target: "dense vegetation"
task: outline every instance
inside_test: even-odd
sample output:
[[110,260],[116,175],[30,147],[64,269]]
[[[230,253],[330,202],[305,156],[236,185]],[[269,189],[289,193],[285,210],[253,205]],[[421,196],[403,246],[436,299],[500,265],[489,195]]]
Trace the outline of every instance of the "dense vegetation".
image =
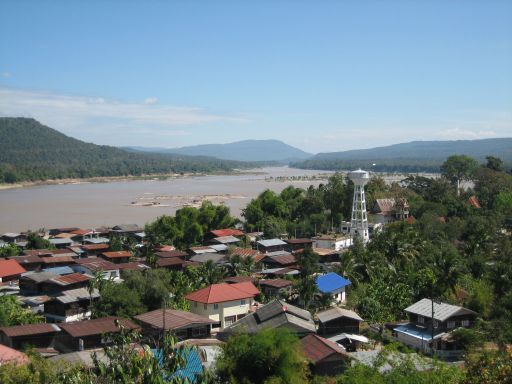
[[309,159],[290,164],[294,167],[308,169],[337,170],[346,170],[359,168],[368,169],[378,172],[438,172],[445,159],[454,154],[464,154],[472,157],[479,161],[484,161],[487,155],[491,154],[502,159],[508,166],[512,166],[512,138],[502,138],[498,139],[443,141],[419,141],[369,149],[327,153],[320,153]]
[[[438,179],[414,176],[389,186],[381,179],[373,178],[367,186],[368,207],[372,207],[376,197],[407,198],[413,222],[398,222],[388,225],[365,247],[358,242],[347,252],[341,255],[339,272],[353,281],[353,290],[349,295],[350,304],[366,319],[373,323],[384,323],[404,319],[403,308],[424,297],[436,297],[448,302],[468,306],[483,317],[476,331],[486,336],[479,338],[504,343],[512,343],[512,241],[509,234],[512,216],[512,176],[506,172],[500,159],[491,156],[483,166],[467,156],[452,156],[442,164],[443,177]],[[351,182],[340,175],[333,175],[327,184],[305,190],[289,187],[278,194],[267,190],[250,202],[244,212],[247,229],[263,229],[267,237],[287,233],[299,237],[327,231],[349,217],[352,189]],[[463,191],[456,188],[462,180],[471,180],[474,184],[472,189]],[[482,207],[477,209],[467,201],[471,195],[476,196]],[[298,286],[305,294],[307,287]]]
[[[254,336],[237,334],[224,345],[215,376],[203,378],[204,382],[275,383],[309,382],[316,383],[445,383],[450,384],[509,383],[512,372],[512,355],[505,347],[512,342],[512,179],[499,158],[489,156],[482,165],[467,156],[451,156],[442,165],[443,177],[434,179],[418,176],[407,177],[400,183],[388,185],[381,179],[373,178],[367,186],[368,207],[379,197],[406,198],[414,220],[400,221],[387,225],[366,247],[358,241],[340,256],[340,265],[334,269],[352,281],[352,288],[348,295],[349,303],[368,323],[376,325],[404,320],[404,307],[422,298],[429,297],[464,306],[477,312],[480,318],[474,328],[453,333],[465,349],[466,368],[450,367],[436,363],[430,371],[418,372],[410,359],[394,361],[388,374],[379,372],[379,367],[351,366],[339,377],[313,377],[299,350],[296,337],[286,332],[267,331]],[[151,270],[124,274],[124,284],[116,284],[95,276],[90,287],[100,289],[101,298],[93,307],[94,316],[117,315],[130,317],[142,312],[164,306],[179,309],[187,309],[185,295],[189,292],[222,280],[225,276],[250,275],[254,270],[254,265],[234,254],[229,254],[229,263],[221,267],[210,263],[180,271]],[[305,190],[289,186],[278,194],[266,190],[250,202],[244,211],[246,230],[262,228],[268,238],[287,232],[298,237],[327,231],[349,217],[353,187],[349,180],[336,173],[325,184]],[[31,368],[6,366],[0,368],[0,378],[6,383],[30,383],[61,382],[80,383],[99,382],[126,383],[131,374],[135,383],[160,383],[164,372],[154,367],[154,361],[128,354],[121,344],[108,351],[112,356],[125,356],[117,368],[97,365],[91,370],[62,370],[33,356]],[[201,243],[207,230],[234,225],[235,221],[226,208],[205,203],[199,209],[187,208],[177,211],[176,216],[163,216],[145,228],[150,244],[173,244],[181,248]],[[299,294],[294,303],[315,311],[327,304],[314,297],[317,293],[312,274],[319,270],[318,257],[314,252],[304,252],[296,257],[302,273],[294,279],[294,292]],[[11,298],[0,304],[0,320],[5,324],[38,321],[27,316]],[[472,180],[472,189],[463,190],[458,188],[462,180]],[[117,241],[117,247],[131,250],[129,242]],[[45,381],[35,373],[38,369],[54,381]],[[149,247],[146,256],[150,265],[155,261]],[[144,376],[142,369],[155,369],[153,376]],[[496,350],[484,348],[483,342],[492,342]],[[468,202],[475,195],[481,207]],[[383,354],[378,361],[387,361]]]
[[32,181],[54,179],[114,176],[138,176],[152,174],[186,173],[230,171],[236,168],[246,168],[258,166],[261,164],[223,160],[206,157],[195,157],[182,155],[137,153],[129,152],[115,147],[95,145],[71,138],[32,119],[26,118],[5,118],[0,118],[0,183],[14,183],[20,181]]

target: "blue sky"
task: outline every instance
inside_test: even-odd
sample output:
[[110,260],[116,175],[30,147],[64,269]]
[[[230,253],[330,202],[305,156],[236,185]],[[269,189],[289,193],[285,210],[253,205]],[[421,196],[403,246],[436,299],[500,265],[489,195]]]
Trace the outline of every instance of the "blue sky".
[[243,139],[279,139],[310,152],[333,151],[378,146],[414,140],[470,139],[512,136],[512,1],[179,1],[3,1],[0,6],[0,116],[30,116],[69,135],[98,144],[176,147],[187,145],[230,142]]

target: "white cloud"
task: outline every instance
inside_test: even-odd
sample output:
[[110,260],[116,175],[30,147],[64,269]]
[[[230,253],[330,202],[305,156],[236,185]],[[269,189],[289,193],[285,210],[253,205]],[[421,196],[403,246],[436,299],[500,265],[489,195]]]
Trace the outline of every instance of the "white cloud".
[[149,105],[157,104],[159,100],[157,99],[159,98],[153,97],[149,97],[144,100],[144,104]]
[[104,144],[124,145],[128,142],[137,143],[137,136],[142,134],[152,138],[152,142],[158,141],[158,136],[166,137],[171,136],[181,136],[190,134],[182,126],[201,126],[213,123],[244,123],[248,120],[237,117],[211,113],[197,107],[180,107],[158,104],[158,99],[151,97],[140,103],[126,102],[97,97],[80,96],[41,91],[24,90],[12,88],[0,87],[0,115],[7,116],[15,116],[32,117],[49,126],[75,137]]
[[497,137],[496,131],[490,130],[481,130],[477,131],[460,129],[461,128],[451,128],[453,129],[448,129],[438,132],[438,136],[447,140],[461,140],[466,139],[470,140]]
[[5,71],[1,73],[1,76],[5,78],[9,78],[12,77],[13,74],[11,72]]

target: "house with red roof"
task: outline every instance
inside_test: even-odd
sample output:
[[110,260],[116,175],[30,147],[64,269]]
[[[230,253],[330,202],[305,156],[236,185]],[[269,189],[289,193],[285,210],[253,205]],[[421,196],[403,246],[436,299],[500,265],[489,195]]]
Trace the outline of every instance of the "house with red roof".
[[210,231],[207,235],[207,238],[214,238],[231,236],[240,238],[246,234],[242,231],[237,229],[216,229],[218,230],[214,230]]
[[24,353],[11,348],[0,344],[0,366],[6,364],[14,364],[19,365],[28,364],[29,360],[28,356]]
[[22,273],[28,272],[16,261],[14,260],[0,260],[0,284],[10,283],[14,283],[18,281]]
[[104,259],[115,264],[125,263],[129,263],[131,256],[132,258],[132,253],[127,251],[112,251],[110,252],[103,252],[98,256]]
[[259,290],[250,282],[239,282],[241,283],[230,284],[224,283],[214,284],[189,294],[186,297],[189,303],[191,312],[209,318],[215,322],[212,326],[213,329],[225,328],[248,314],[250,306],[253,304],[254,297],[259,294]]

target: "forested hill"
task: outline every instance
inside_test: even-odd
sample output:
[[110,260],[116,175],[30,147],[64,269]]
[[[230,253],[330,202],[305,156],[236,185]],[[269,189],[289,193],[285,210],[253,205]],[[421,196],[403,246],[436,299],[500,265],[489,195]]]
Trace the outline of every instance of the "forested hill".
[[131,149],[142,151],[164,153],[170,153],[188,155],[205,155],[228,160],[245,161],[277,161],[284,162],[295,161],[310,158],[312,155],[278,140],[244,140],[231,143],[223,144],[211,144],[191,146],[179,148],[155,148],[133,147]]
[[292,163],[293,167],[309,169],[321,169],[330,170],[364,168],[376,171],[399,171],[403,172],[438,171],[441,164],[450,156],[456,154],[464,154],[483,162],[486,156],[500,157],[507,166],[512,166],[512,138],[497,138],[495,139],[444,141],[418,141],[368,149],[355,150],[327,153],[320,153],[305,161]]
[[52,179],[93,177],[104,176],[120,176],[153,174],[176,173],[229,171],[235,168],[245,168],[258,166],[254,163],[229,161],[206,157],[195,157],[179,155],[150,154],[129,152],[118,148],[88,143],[69,137],[30,118],[19,118],[1,117],[0,122],[0,182],[12,183],[20,181],[31,181]]

